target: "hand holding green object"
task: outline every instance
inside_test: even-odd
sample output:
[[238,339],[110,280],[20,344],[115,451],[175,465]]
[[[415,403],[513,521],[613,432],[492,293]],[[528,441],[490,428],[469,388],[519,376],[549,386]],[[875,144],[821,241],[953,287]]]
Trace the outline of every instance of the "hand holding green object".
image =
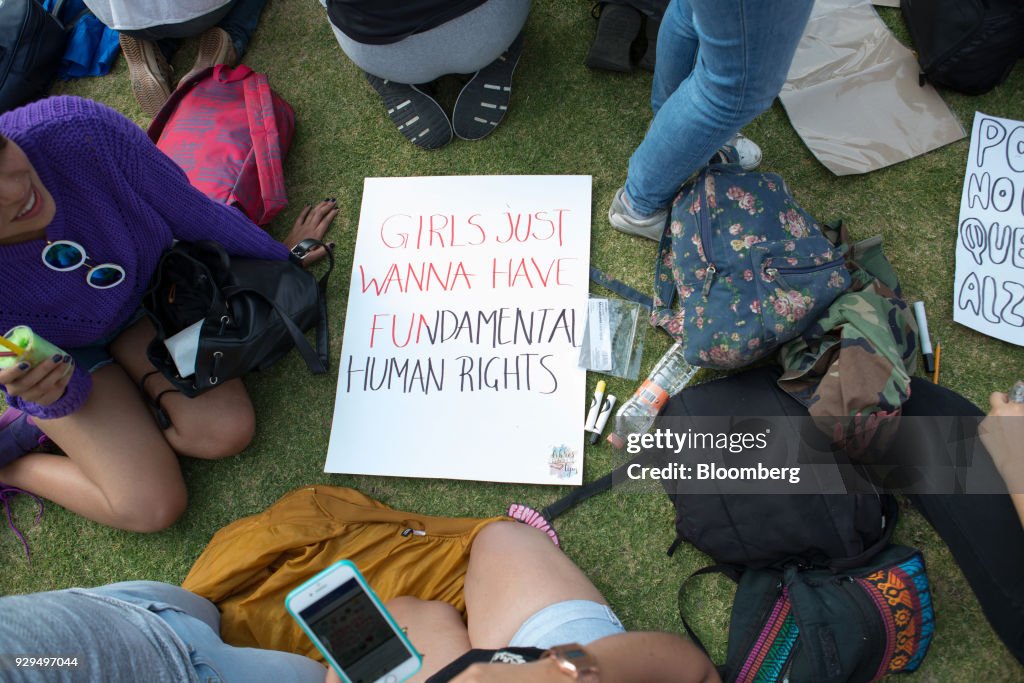
[[57,355],[63,357],[65,352],[38,335],[27,326],[17,326],[6,332],[0,343],[0,369],[8,368],[26,361],[30,366],[34,367],[44,361]]
[[0,338],[0,376],[0,383],[5,387],[7,395],[45,406],[49,405],[63,396],[74,367],[73,359],[62,350],[36,334],[25,325],[10,329],[5,336]]

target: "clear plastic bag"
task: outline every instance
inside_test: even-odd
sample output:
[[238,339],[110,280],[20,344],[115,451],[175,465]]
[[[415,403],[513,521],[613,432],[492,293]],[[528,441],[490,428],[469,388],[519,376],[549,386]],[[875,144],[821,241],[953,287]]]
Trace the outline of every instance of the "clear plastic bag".
[[638,379],[645,337],[649,326],[650,310],[647,306],[628,300],[591,297],[589,301],[587,322],[582,341],[578,366],[588,370],[633,380]]

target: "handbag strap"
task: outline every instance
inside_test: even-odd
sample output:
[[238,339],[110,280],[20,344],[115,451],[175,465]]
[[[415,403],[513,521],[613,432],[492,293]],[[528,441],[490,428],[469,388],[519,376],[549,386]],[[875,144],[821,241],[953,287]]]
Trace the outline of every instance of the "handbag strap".
[[243,82],[246,111],[255,159],[262,201],[262,215],[254,218],[255,222],[262,223],[266,217],[287,205],[287,197],[284,180],[283,158],[273,100],[273,96],[266,73],[253,72]]
[[740,567],[728,564],[715,564],[697,570],[690,574],[681,584],[678,592],[677,603],[679,614],[685,630],[692,641],[706,654],[710,656],[708,650],[691,626],[686,618],[685,601],[687,584],[697,576],[716,573],[723,574],[738,584],[743,571]]
[[327,298],[327,286],[329,277],[335,266],[334,252],[320,241],[321,248],[326,252],[329,263],[327,271],[322,275],[317,284],[319,293],[318,301],[320,315],[317,323],[316,336],[316,341],[319,358],[325,368],[329,367],[329,344]]
[[567,495],[542,509],[541,513],[549,523],[554,519],[576,505],[598,494],[609,490],[615,480],[626,476],[628,468],[635,464],[643,464],[650,456],[646,453],[641,453],[639,456],[625,463],[598,479],[574,490]]
[[53,17],[59,21],[59,15],[63,8],[64,0],[56,0],[51,4],[45,2],[41,3],[45,10],[47,5],[50,5],[48,11]]
[[197,87],[211,75],[216,67],[209,67],[193,75],[187,80],[178,85],[153,119],[146,131],[148,137],[155,143],[159,143],[162,134],[167,124],[177,109],[183,99],[187,97],[193,89]]
[[[317,281],[319,315],[316,328],[316,349],[309,344],[302,331],[276,303],[262,292],[248,287],[232,286],[223,288],[223,295],[226,299],[242,293],[257,295],[271,306],[287,329],[298,351],[313,374],[325,374],[329,366],[329,349],[328,316],[326,301],[327,287],[330,275],[335,267],[334,252],[318,240],[310,239],[306,241],[314,242],[322,248],[328,257],[328,269]],[[222,246],[218,243],[211,241],[200,243],[212,251],[221,253],[227,258]],[[302,267],[295,263],[296,267]]]
[[250,287],[228,287],[223,290],[226,297],[229,298],[241,294],[255,295],[264,300],[275,311],[288,332],[300,354],[313,374],[325,374],[329,363],[327,346],[321,344],[321,336],[319,330],[321,324],[325,324],[322,316],[318,323],[317,348],[313,348],[306,339],[302,331],[294,322],[274,301],[258,290]]
[[593,282],[626,299],[646,306],[653,309],[653,298],[643,294],[637,290],[614,278],[608,275],[594,266],[590,266],[590,278]]

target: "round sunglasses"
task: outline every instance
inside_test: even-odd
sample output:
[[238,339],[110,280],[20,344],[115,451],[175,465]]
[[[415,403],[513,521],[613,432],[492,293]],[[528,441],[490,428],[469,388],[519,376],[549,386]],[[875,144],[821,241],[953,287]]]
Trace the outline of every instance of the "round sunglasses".
[[105,289],[114,287],[122,283],[126,276],[125,271],[121,266],[111,263],[92,265],[83,246],[70,240],[59,240],[48,242],[41,255],[43,263],[52,270],[63,272],[74,270],[84,265],[90,266],[85,275],[88,286],[97,289]]

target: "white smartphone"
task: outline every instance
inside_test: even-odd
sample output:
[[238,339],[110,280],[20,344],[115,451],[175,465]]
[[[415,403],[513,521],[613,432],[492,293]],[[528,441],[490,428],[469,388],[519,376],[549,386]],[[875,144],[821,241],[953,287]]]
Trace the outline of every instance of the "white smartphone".
[[341,679],[347,683],[397,683],[405,680],[418,671],[421,665],[421,657],[352,562],[342,559],[290,593],[285,600],[286,607]]

